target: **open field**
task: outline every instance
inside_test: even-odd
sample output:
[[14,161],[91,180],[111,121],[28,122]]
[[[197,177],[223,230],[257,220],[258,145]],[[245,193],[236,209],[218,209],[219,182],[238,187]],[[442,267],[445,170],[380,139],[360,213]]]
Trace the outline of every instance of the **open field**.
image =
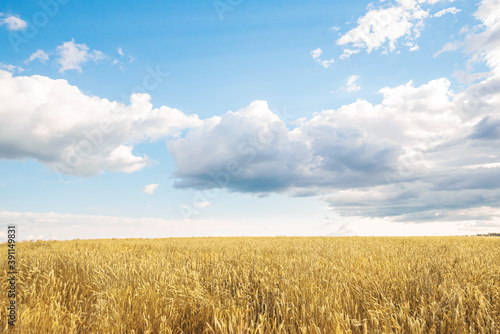
[[[52,241],[48,242],[26,242],[18,244],[18,303],[22,304],[17,328],[19,333],[500,333],[500,238],[476,237],[372,238],[280,238],[198,238]],[[7,298],[1,298],[1,329],[7,329],[6,315]],[[5,255],[1,260],[4,277],[7,273]],[[7,283],[2,279],[2,290],[7,292]]]

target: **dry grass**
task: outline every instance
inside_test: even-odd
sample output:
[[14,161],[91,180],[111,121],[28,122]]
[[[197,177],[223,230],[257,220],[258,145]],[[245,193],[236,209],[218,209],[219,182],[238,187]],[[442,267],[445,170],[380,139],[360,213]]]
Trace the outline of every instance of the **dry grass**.
[[[19,333],[500,333],[500,238],[474,237],[404,238],[284,238],[197,238],[141,240],[81,240],[62,242],[29,242],[18,244],[19,266],[19,301],[22,305],[18,327]],[[6,298],[1,298],[1,329],[6,329]],[[3,279],[1,288],[6,291],[6,283]]]

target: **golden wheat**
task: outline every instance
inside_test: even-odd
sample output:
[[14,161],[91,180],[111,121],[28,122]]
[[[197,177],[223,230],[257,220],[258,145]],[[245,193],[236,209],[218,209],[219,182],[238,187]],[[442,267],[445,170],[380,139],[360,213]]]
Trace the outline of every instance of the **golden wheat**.
[[[426,333],[500,333],[500,238],[471,237],[383,238],[198,238],[49,241],[18,243],[18,301],[21,305],[16,329],[20,333]],[[1,312],[2,329],[7,331],[7,298],[2,298]],[[7,284],[3,279],[2,289],[7,292]],[[2,260],[5,276],[6,260]]]

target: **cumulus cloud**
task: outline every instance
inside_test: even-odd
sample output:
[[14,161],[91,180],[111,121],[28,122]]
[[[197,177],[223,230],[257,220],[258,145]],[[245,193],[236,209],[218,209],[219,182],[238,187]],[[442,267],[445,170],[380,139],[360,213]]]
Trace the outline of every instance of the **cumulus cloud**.
[[[357,26],[344,34],[337,41],[337,45],[351,45],[358,49],[366,49],[368,53],[383,47],[391,51],[395,50],[399,40],[403,40],[410,48],[415,46],[415,42],[420,36],[421,31],[424,26],[424,21],[429,15],[428,11],[423,9],[419,3],[425,3],[425,1],[403,0],[397,0],[389,5],[386,1],[379,7],[369,6],[366,14],[357,20]],[[344,53],[344,58],[349,56],[349,53]]]
[[334,211],[346,216],[387,217],[397,221],[417,221],[427,219],[438,210],[441,219],[453,219],[455,210],[494,207],[500,198],[500,180],[500,158],[500,125],[496,112],[500,107],[500,86],[493,92],[494,78],[490,77],[458,93],[452,92],[448,78],[437,79],[416,87],[411,82],[395,87],[386,87],[380,90],[383,98],[380,104],[374,104],[362,99],[334,110],[323,110],[291,130],[263,101],[255,101],[245,108],[206,120],[202,126],[189,130],[185,137],[168,140],[167,146],[177,164],[175,187],[203,189],[225,188],[231,191],[264,194],[273,192],[299,196],[321,195]]
[[27,22],[23,20],[17,16],[13,15],[8,15],[4,17],[3,18],[4,14],[0,13],[0,25],[6,25],[7,29],[11,31],[16,31],[23,30],[27,28]]
[[59,66],[59,72],[63,73],[68,70],[75,70],[79,72],[83,72],[81,66],[89,61],[96,61],[104,59],[105,55],[101,51],[95,50],[89,51],[89,47],[85,44],[76,44],[73,38],[71,41],[65,42],[61,45],[57,47],[58,58],[56,59]]
[[32,54],[31,55],[25,62],[27,64],[37,59],[41,61],[43,63],[49,60],[49,56],[45,51],[38,49],[40,50],[38,50]]
[[[282,192],[289,191],[295,194],[323,189],[348,187],[361,181],[361,175],[369,171],[373,174],[369,183],[381,182],[384,172],[392,170],[399,152],[399,146],[390,140],[376,138],[361,128],[351,125],[341,125],[335,120],[334,111],[324,112],[291,131],[279,117],[270,110],[265,101],[255,101],[247,107],[234,112],[229,112],[221,117],[206,120],[204,125],[189,131],[184,138],[170,139],[167,145],[178,166],[176,176],[180,179],[174,185],[179,188],[190,187],[201,189],[222,186],[234,191],[262,193],[263,192]],[[207,150],[213,153],[207,155]]]
[[151,184],[146,186],[145,186],[143,190],[144,190],[144,192],[149,194],[153,194],[159,185],[160,184]]
[[194,126],[200,123],[198,116],[188,116],[178,110],[167,107],[153,108],[148,94],[132,94],[128,105],[84,94],[76,87],[63,80],[55,80],[42,76],[14,76],[8,72],[0,70],[0,110],[0,159],[25,159],[30,158],[46,165],[54,171],[69,175],[88,176],[99,174],[106,170],[116,172],[132,172],[137,171],[148,165],[151,161],[146,157],[133,154],[133,144],[148,140],[156,140],[177,134],[183,129]]

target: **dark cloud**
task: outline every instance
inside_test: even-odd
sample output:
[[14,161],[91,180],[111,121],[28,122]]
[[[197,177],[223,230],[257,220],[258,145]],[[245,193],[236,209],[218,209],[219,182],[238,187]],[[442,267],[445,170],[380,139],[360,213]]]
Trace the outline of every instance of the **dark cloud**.
[[488,116],[483,118],[480,122],[475,125],[473,131],[472,135],[470,137],[471,139],[488,140],[500,140],[500,116]]

